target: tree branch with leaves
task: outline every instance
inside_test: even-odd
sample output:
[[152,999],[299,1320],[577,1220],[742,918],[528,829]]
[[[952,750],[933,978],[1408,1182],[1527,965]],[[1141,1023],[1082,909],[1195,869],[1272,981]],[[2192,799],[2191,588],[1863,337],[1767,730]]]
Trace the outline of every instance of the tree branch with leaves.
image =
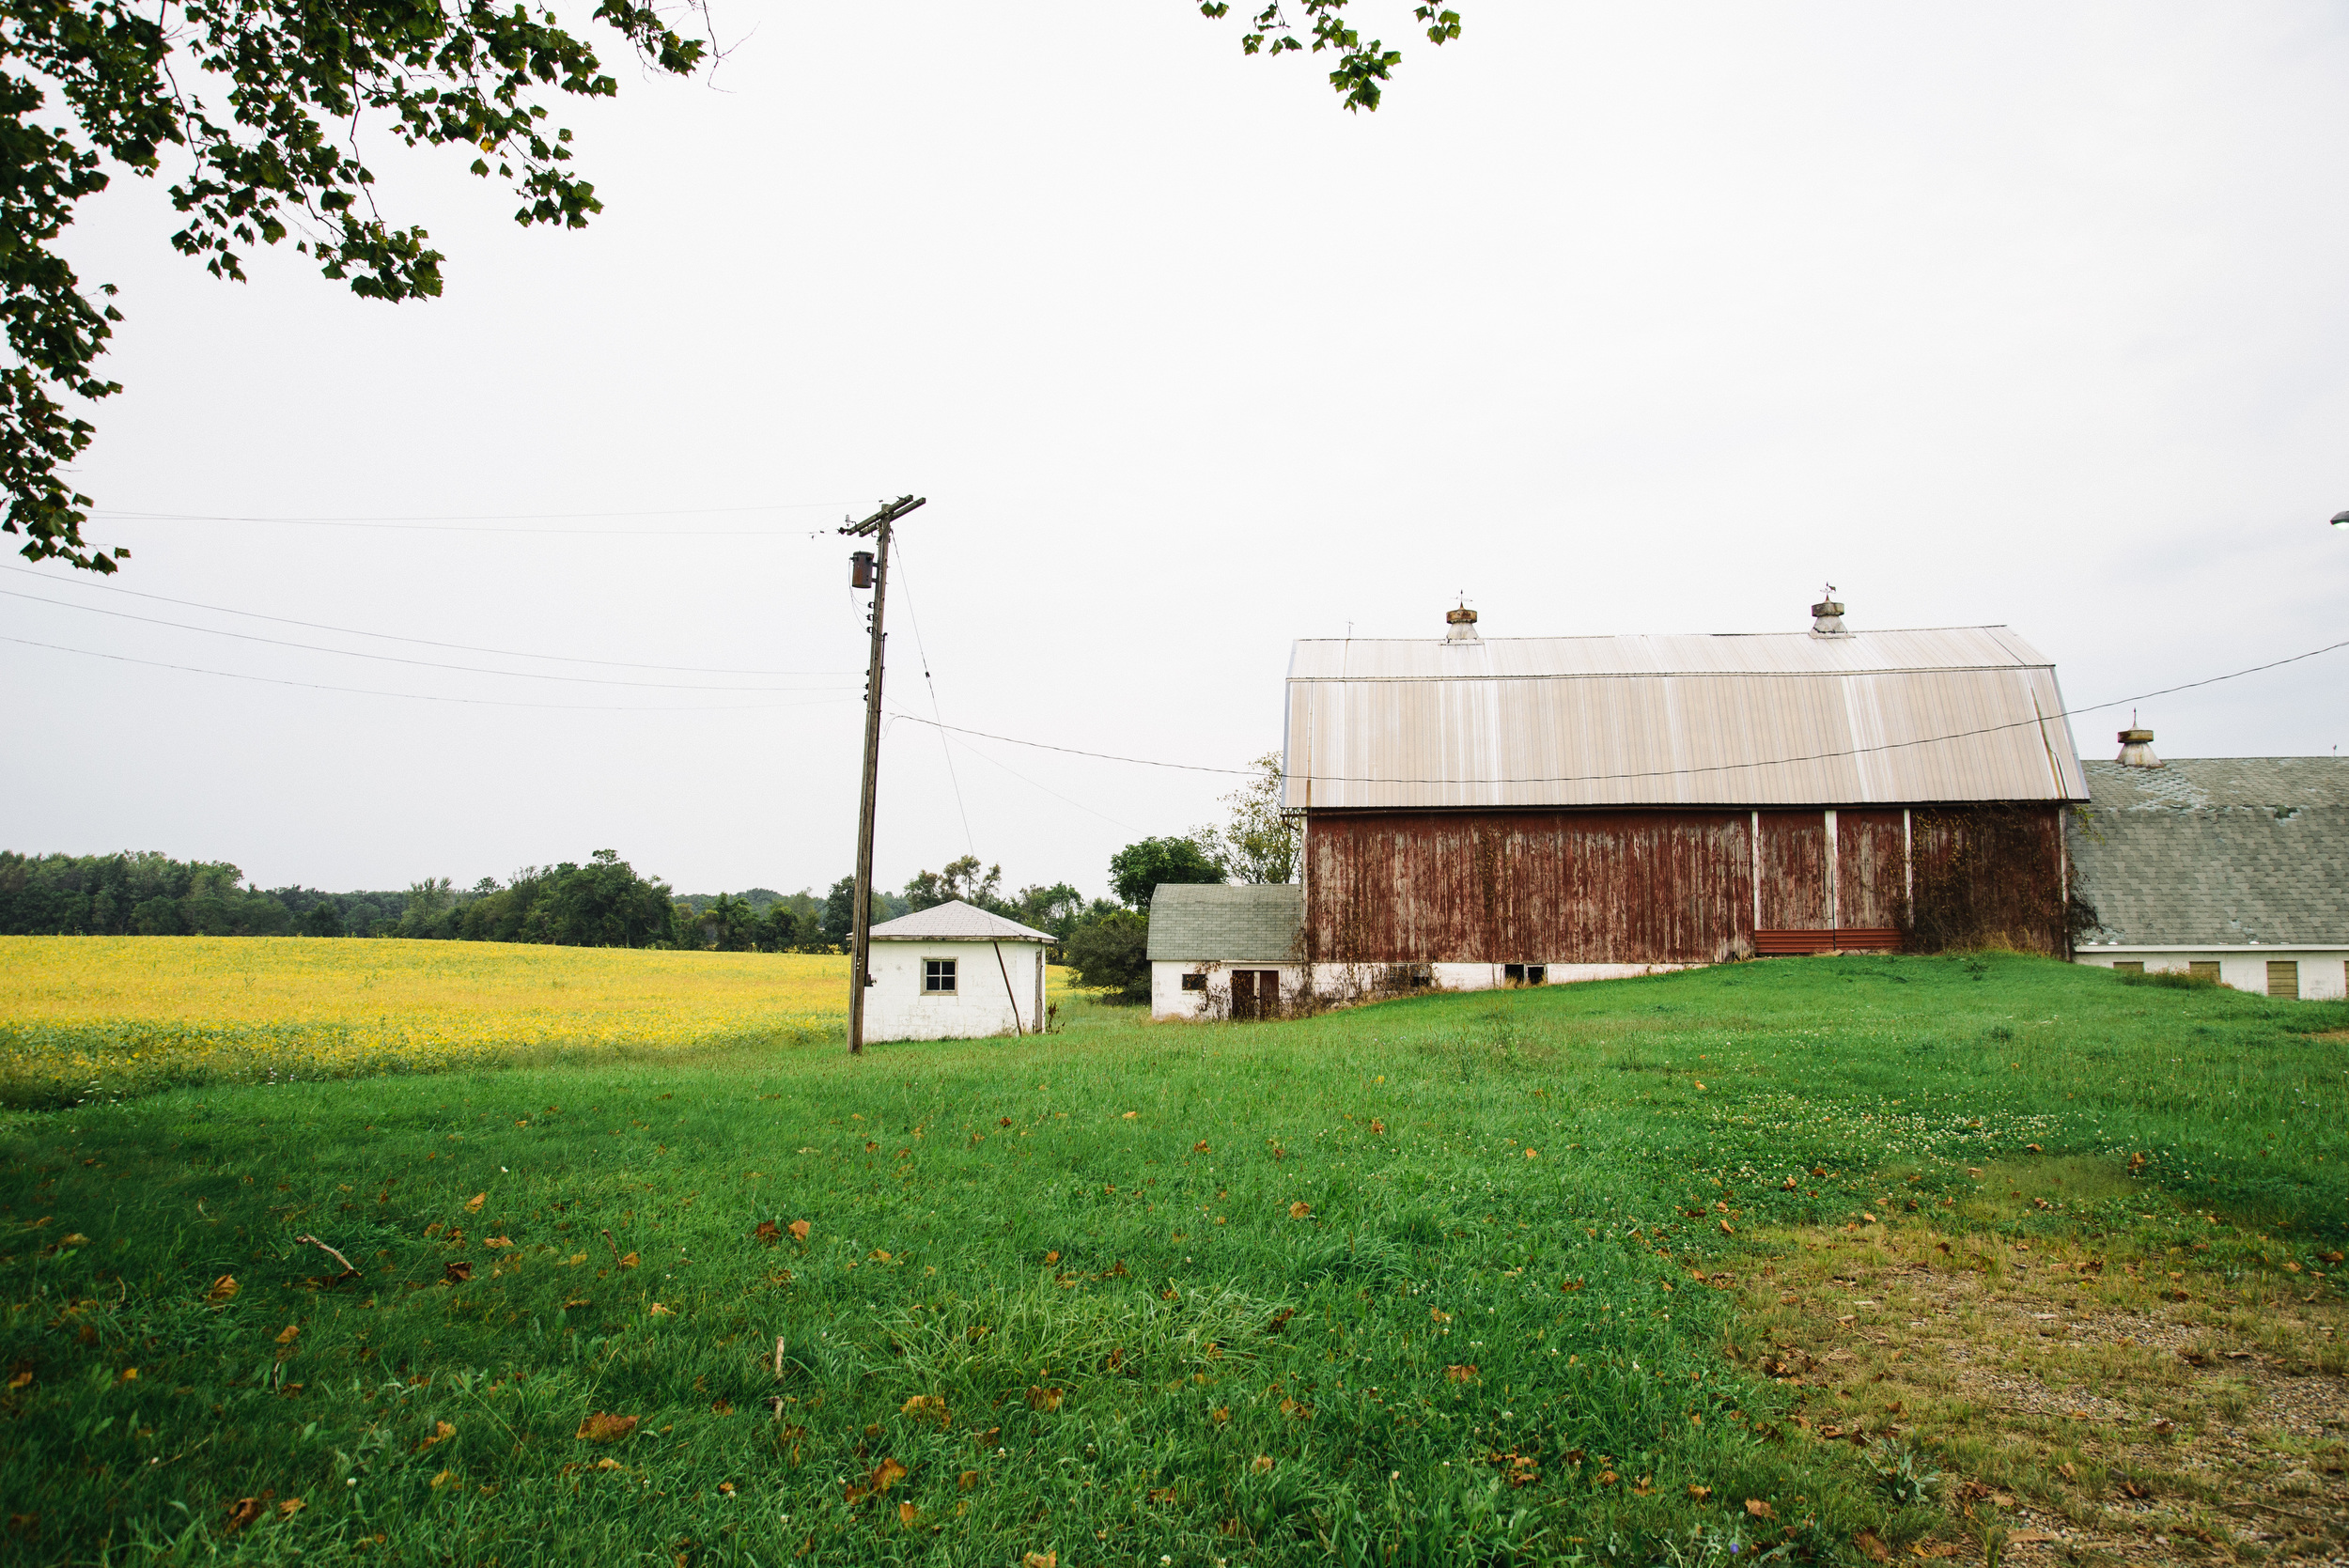
[[[563,27],[553,12],[473,0],[166,0],[136,13],[122,0],[0,0],[0,318],[11,363],[0,367],[0,530],[24,536],[22,554],[107,573],[129,552],[85,537],[91,502],[66,476],[96,431],[57,395],[95,403],[122,390],[95,368],[121,318],[111,283],[88,290],[54,245],[83,200],[110,187],[112,166],[154,179],[169,157],[182,167],[169,195],[185,223],[170,242],[221,278],[244,281],[246,256],[291,237],[327,278],[386,303],[441,294],[443,259],[425,228],[386,219],[372,196],[375,175],[357,149],[361,130],[375,127],[402,147],[462,146],[475,152],[470,172],[506,182],[521,198],[517,223],[579,228],[602,208],[590,183],[572,169],[571,132],[549,124],[552,98],[611,98],[618,89],[591,43]],[[661,73],[689,74],[711,55],[708,40],[681,33],[670,19],[704,16],[698,0],[671,12],[633,0],[598,0],[591,17]]]
[[[1334,53],[1337,60],[1328,78],[1349,112],[1377,111],[1392,70],[1403,58],[1400,51],[1388,49],[1378,38],[1366,41],[1344,18],[1349,0],[1298,0],[1306,33],[1300,38],[1298,24],[1290,21],[1282,0],[1273,0],[1252,15],[1240,41],[1244,54],[1278,56],[1289,53]],[[1461,24],[1457,11],[1436,4],[1414,4],[1411,12],[1430,43],[1439,46],[1460,36]],[[1202,15],[1220,20],[1230,12],[1230,0],[1201,0]]]

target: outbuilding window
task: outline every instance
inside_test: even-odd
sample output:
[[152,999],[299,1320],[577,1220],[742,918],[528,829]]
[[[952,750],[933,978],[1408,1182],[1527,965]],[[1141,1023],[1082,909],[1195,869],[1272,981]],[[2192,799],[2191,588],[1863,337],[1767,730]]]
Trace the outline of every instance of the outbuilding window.
[[924,990],[926,994],[957,994],[957,959],[926,959],[925,963]]
[[1183,974],[1180,978],[1181,989],[1187,991],[1203,991],[1206,989],[1206,977],[1205,973],[1192,972]]
[[2144,963],[2140,961],[2116,961],[2111,966],[2116,972],[2123,973],[2141,974],[2145,972]]
[[1508,964],[1504,966],[1504,982],[1513,984],[1540,985],[1546,983],[1546,965]]

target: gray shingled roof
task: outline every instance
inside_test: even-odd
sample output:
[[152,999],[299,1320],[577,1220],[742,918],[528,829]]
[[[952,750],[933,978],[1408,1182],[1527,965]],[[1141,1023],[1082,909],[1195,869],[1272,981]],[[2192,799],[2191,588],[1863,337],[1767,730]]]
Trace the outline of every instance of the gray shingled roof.
[[1163,884],[1156,888],[1151,901],[1147,955],[1152,961],[1284,963],[1298,961],[1303,913],[1303,889],[1298,885]]
[[873,925],[869,933],[875,940],[1013,940],[1054,942],[1054,937],[957,900],[951,901]]
[[2100,926],[2086,940],[2128,945],[2349,944],[2349,758],[2173,759],[2158,769],[2088,762],[2091,802],[2073,818],[2068,838],[2085,895],[2097,910]]

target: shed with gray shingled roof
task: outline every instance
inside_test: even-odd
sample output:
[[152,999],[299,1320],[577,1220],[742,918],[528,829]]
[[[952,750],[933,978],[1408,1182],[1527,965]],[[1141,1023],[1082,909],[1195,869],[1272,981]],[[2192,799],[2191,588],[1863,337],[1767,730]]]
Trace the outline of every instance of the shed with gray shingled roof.
[[1151,971],[1153,1018],[1259,1017],[1279,1012],[1308,985],[1308,970],[1300,955],[1305,890],[1296,884],[1162,884],[1152,894],[1147,952]]

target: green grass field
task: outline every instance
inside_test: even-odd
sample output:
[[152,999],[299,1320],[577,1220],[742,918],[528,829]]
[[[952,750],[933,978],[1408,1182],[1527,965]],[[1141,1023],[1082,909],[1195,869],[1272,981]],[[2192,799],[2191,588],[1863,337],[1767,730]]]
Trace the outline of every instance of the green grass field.
[[[1794,1421],[1803,1394],[1730,1355],[1739,1290],[1790,1234],[1889,1238],[1965,1223],[2006,1241],[2181,1247],[2234,1291],[2327,1291],[2349,1218],[2349,1009],[2140,985],[2042,959],[1990,957],[1798,959],[1529,992],[1423,998],[1282,1024],[1159,1027],[1078,1001],[1046,1039],[876,1047],[861,1062],[812,1046],[378,1079],[190,1089],[0,1121],[0,1471],[6,1561],[605,1562],[1339,1563],[1859,1561],[1950,1532],[1953,1511]],[[2038,1160],[2070,1182],[2005,1197],[1986,1188]]]

